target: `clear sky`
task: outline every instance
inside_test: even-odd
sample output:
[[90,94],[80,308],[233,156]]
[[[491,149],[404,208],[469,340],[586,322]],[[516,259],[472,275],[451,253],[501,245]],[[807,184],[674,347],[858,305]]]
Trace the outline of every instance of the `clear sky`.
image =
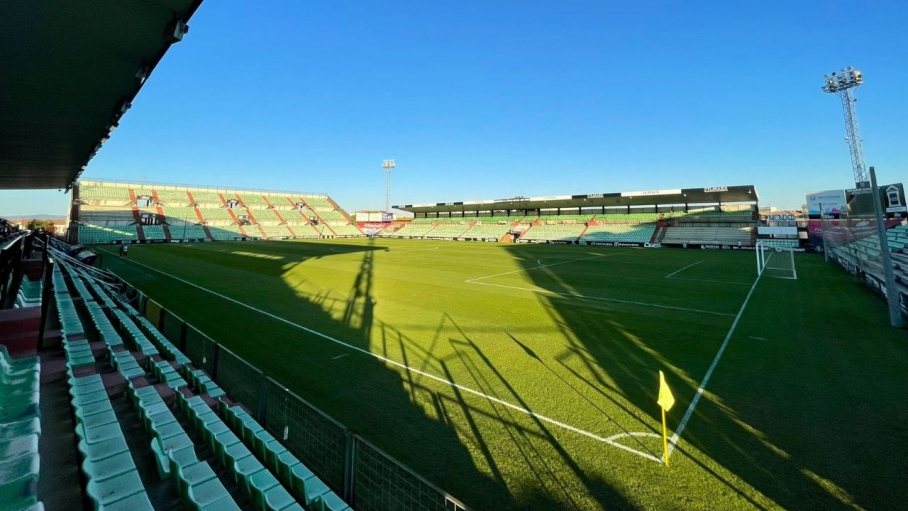
[[[328,2],[209,0],[200,7],[184,40],[170,49],[111,138],[83,176],[327,192],[347,210],[384,207],[383,158],[396,158],[392,203],[404,203],[755,183],[765,206],[800,207],[806,190],[850,187],[852,176],[839,100],[820,92],[824,74],[850,64],[864,72],[866,83],[858,91],[858,110],[868,164],[876,166],[881,182],[908,181],[908,79],[908,5],[905,1],[665,2],[556,1],[332,1]],[[66,197],[57,192],[29,193],[0,191],[0,214],[56,213],[65,210]]]

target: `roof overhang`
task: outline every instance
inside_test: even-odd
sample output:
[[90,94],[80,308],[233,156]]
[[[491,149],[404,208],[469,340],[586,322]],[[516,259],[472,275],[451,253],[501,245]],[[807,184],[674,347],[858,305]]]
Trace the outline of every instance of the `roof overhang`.
[[604,193],[539,197],[518,197],[503,199],[400,205],[394,205],[395,209],[415,213],[475,211],[526,210],[564,208],[568,209],[601,207],[714,204],[725,203],[758,203],[757,189],[752,185],[710,187]]
[[150,74],[176,38],[179,22],[186,24],[203,0],[99,0],[83,1],[29,0],[5,2],[0,22],[0,189],[39,189],[68,188],[108,138]]

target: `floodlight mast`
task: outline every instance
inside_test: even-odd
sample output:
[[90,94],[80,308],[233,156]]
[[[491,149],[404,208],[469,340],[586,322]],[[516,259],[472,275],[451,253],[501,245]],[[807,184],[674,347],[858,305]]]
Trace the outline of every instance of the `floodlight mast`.
[[863,78],[861,72],[849,66],[842,69],[839,75],[835,72],[824,76],[825,84],[822,88],[823,92],[837,95],[842,102],[846,127],[846,140],[849,145],[856,187],[861,188],[868,187],[868,176],[864,161],[862,146],[862,141],[860,136],[855,105],[854,88],[863,84]]
[[390,213],[391,180],[391,176],[392,170],[396,167],[396,163],[394,159],[387,159],[383,161],[382,166],[386,172],[386,197],[385,212]]

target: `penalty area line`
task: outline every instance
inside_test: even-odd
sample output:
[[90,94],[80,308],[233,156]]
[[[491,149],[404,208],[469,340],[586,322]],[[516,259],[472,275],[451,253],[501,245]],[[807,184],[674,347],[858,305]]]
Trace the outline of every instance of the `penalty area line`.
[[663,278],[670,278],[675,275],[689,268],[705,262],[705,260],[701,260],[701,261],[696,262],[673,272]]
[[490,286],[509,289],[528,291],[543,294],[571,297],[581,299],[592,300],[604,302],[610,302],[665,309],[696,313],[731,317],[735,314],[690,308],[626,300],[600,297],[584,295],[576,293],[559,292],[538,288],[533,288],[507,285],[483,282],[467,281],[467,283],[472,284]]
[[330,336],[232,298],[140,262],[129,259],[124,259],[130,263],[144,267],[180,282],[256,312],[321,338],[385,362],[392,365],[470,394],[477,396],[506,407],[541,421],[600,442],[608,444],[645,457],[661,463],[657,458],[629,448],[609,439],[596,434],[570,425],[537,413],[499,398],[489,395],[444,378],[423,371],[342,341]]
[[[574,259],[543,265],[541,264],[537,266],[529,268],[521,269],[495,274],[473,278],[463,281],[466,283],[479,283],[477,281],[510,274],[522,272],[528,272],[534,270],[560,265],[599,258],[619,256],[624,255],[631,252],[622,252],[614,254],[599,254],[594,256]],[[538,260],[537,263],[541,262],[543,260]]]

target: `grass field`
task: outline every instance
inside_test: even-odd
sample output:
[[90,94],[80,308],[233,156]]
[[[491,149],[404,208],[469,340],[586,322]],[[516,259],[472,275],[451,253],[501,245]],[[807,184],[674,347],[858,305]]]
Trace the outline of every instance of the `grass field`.
[[[757,279],[753,252],[578,247],[360,239],[311,242],[220,243],[133,246],[128,260],[120,260],[112,248],[104,248],[104,264],[155,300],[475,509],[736,508],[896,508],[908,497],[908,334],[886,327],[885,304],[848,275],[814,255],[797,255],[798,280]],[[669,416],[669,430],[676,431],[714,360],[715,368],[672,453],[670,468],[661,464],[661,423],[656,398],[659,370],[664,371],[677,401]],[[332,341],[271,317],[263,311],[324,334]]]

